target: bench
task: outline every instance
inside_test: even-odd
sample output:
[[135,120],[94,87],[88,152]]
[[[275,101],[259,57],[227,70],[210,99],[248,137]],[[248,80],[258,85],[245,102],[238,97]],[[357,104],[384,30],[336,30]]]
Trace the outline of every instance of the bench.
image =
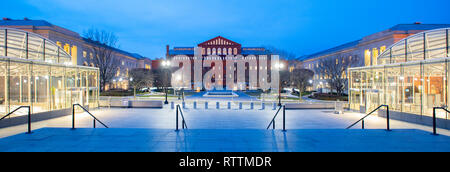
[[286,109],[333,109],[335,108],[335,104],[333,103],[314,103],[310,104],[304,103],[286,103],[285,105]]

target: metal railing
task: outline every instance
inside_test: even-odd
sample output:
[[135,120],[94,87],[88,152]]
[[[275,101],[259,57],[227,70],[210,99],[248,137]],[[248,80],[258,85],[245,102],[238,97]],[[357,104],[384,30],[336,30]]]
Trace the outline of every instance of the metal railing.
[[187,124],[186,124],[182,109],[179,104],[177,105],[176,106],[176,131],[179,131],[179,114],[181,115],[182,119],[182,129],[188,129]]
[[433,107],[433,135],[438,135],[437,132],[436,127],[437,129],[436,116],[436,109],[441,109],[447,112],[448,113],[450,113],[450,112],[447,108],[446,110],[446,107]]
[[17,111],[22,108],[27,108],[28,110],[28,129],[27,134],[31,134],[31,111],[30,106],[21,106],[17,108],[11,112],[1,118],[0,117],[0,121],[4,119]]
[[89,112],[89,111],[79,104],[73,104],[72,113],[72,129],[75,129],[75,106],[79,106],[81,108],[86,112],[92,117],[93,117],[93,128],[96,128],[96,121],[97,121],[101,124],[106,128],[110,128],[102,122]]
[[362,129],[366,128],[365,127],[364,119],[372,114],[378,110],[382,107],[386,107],[386,111],[387,127],[387,131],[390,131],[390,125],[389,110],[389,106],[387,105],[381,105],[369,113],[359,120],[354,123],[345,129],[349,129],[355,125],[360,122],[362,123]]
[[276,113],[273,118],[269,124],[266,129],[269,129],[272,124],[272,126],[273,128],[271,129],[275,129],[276,128],[275,124],[275,120],[281,109],[283,109],[283,131],[286,131],[285,124],[285,105],[281,106],[280,105]]

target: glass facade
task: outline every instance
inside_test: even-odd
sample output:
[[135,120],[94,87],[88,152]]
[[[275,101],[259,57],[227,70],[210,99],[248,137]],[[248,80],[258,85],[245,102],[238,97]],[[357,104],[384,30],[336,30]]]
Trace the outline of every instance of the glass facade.
[[[448,50],[449,46],[448,29],[439,29],[420,33],[409,37],[393,45],[381,54],[378,58],[378,66],[354,68],[349,69],[350,76],[349,89],[349,101],[351,109],[368,112],[383,104],[389,105],[390,109],[395,111],[427,116],[432,116],[433,111],[433,107],[449,106],[449,96],[448,84],[450,60]],[[443,112],[437,112],[438,118],[448,119],[448,114]]]
[[78,103],[84,106],[94,107],[98,106],[99,85],[98,81],[99,73],[98,68],[75,66],[71,66],[71,56],[66,53],[52,42],[38,35],[15,29],[6,29],[2,28],[0,34],[0,114],[6,114],[14,110],[20,106],[31,106],[32,113],[36,113],[71,108],[72,104]]

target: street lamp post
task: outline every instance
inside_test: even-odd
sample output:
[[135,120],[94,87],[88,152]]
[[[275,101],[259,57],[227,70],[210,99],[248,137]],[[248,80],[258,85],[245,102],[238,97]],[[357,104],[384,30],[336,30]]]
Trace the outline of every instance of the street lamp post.
[[278,101],[278,106],[279,106],[283,105],[281,103],[281,80],[279,83],[278,96],[278,97],[279,103]]
[[278,101],[278,106],[282,106],[281,101],[281,91],[282,87],[281,78],[280,74],[281,74],[280,72],[283,67],[284,69],[284,63],[283,65],[280,61],[277,65],[276,63],[276,66],[275,66],[278,71],[279,75],[279,86],[278,93],[278,97],[279,103]]
[[167,89],[165,86],[164,90],[165,88],[165,100],[164,104],[168,104],[168,98],[167,93],[168,95]]
[[[165,99],[164,104],[168,104],[168,94],[167,85],[166,87],[165,83],[162,84],[164,84],[165,94]],[[166,71],[169,66],[170,66],[170,62],[168,61],[163,61],[162,64],[163,67],[165,72],[168,72]],[[165,77],[168,78],[169,78],[167,75],[167,73]]]

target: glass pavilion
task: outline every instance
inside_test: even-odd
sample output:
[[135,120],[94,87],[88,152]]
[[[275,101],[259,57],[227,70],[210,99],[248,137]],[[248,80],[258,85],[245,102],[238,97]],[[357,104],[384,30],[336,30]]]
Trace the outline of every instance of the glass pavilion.
[[[420,116],[432,116],[433,111],[433,107],[440,107],[449,105],[449,82],[447,78],[449,78],[449,28],[443,29],[431,30],[413,35],[396,43],[390,47],[375,59],[379,65],[375,66],[353,68],[349,69],[349,101],[351,109],[367,113],[383,104],[389,105],[390,109],[395,112],[400,112],[404,114],[414,114]],[[444,119],[448,119],[448,114],[439,111],[438,118]]]
[[0,28],[0,115],[8,113],[20,106],[31,106],[32,113],[37,113],[71,108],[71,104],[78,103],[84,106],[94,107],[98,106],[99,87],[98,78],[99,71],[98,68],[79,66],[73,65],[71,56],[53,42],[39,35],[21,30],[6,28]]

